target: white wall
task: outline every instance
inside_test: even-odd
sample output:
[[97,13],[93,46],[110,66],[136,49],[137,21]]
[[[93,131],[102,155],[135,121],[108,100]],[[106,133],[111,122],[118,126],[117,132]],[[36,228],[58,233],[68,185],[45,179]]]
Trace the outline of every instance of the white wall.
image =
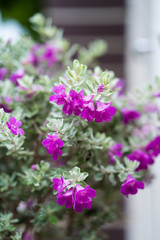
[[[136,88],[143,88],[148,83],[153,83],[156,75],[160,75],[160,43],[158,39],[158,32],[160,32],[160,0],[126,0],[127,8],[127,14],[126,21],[127,25],[126,36],[127,45],[126,52],[126,77],[128,81],[128,90],[131,91]],[[155,177],[152,184],[142,191],[126,200],[126,240],[160,240],[160,170],[160,159],[157,159],[156,164],[152,167],[152,171]]]

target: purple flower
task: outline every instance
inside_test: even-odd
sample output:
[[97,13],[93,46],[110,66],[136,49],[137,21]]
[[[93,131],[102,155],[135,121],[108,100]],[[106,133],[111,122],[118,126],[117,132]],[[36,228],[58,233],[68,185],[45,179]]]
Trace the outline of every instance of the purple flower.
[[135,127],[133,130],[132,134],[137,137],[142,138],[142,139],[148,136],[148,135],[151,131],[151,126],[147,124],[141,127],[142,128]]
[[64,114],[68,115],[72,115],[73,110],[72,101],[70,97],[70,96],[67,95],[65,98],[65,104],[63,106],[62,110]]
[[8,72],[8,71],[5,67],[1,67],[3,68],[0,68],[0,80],[3,80]]
[[132,121],[137,119],[141,116],[140,112],[139,112],[136,110],[130,110],[126,108],[122,108],[121,110],[123,118],[123,123],[126,124],[127,124]]
[[1,105],[0,103],[0,108],[1,108],[5,111],[3,112],[9,113],[13,111],[4,103],[3,103]]
[[160,93],[157,93],[152,96],[159,97],[160,97]]
[[47,61],[48,67],[52,67],[58,60],[57,56],[56,55],[56,49],[50,46],[46,45],[45,48],[44,52],[41,58],[42,61]]
[[18,69],[17,71],[11,74],[10,79],[12,82],[18,84],[18,81],[16,80],[23,78],[24,74],[25,74],[23,69]]
[[11,104],[12,102],[12,98],[7,96],[4,96],[4,99],[6,103]]
[[71,208],[73,205],[74,210],[77,212],[82,212],[83,208],[88,209],[90,209],[92,205],[92,198],[96,197],[96,191],[93,189],[89,188],[89,185],[86,187],[85,188],[80,185],[77,184],[75,188],[71,187],[70,189],[65,189],[73,182],[70,180],[64,180],[62,176],[61,175],[61,179],[55,178],[53,180],[53,189],[57,191],[57,203],[60,205],[65,205],[66,208]]
[[126,179],[122,185],[121,186],[120,192],[127,197],[128,197],[129,194],[135,195],[138,191],[138,189],[144,189],[144,183],[140,181],[138,181],[135,179],[134,179],[132,175],[128,175]]
[[109,103],[102,103],[101,101],[97,101],[96,106],[97,104],[97,108],[95,112],[95,121],[101,123],[99,122],[107,121],[105,122],[111,121],[112,117],[116,114],[116,108],[112,106],[111,105],[110,101]]
[[121,143],[115,143],[113,146],[109,147],[109,149],[108,154],[110,159],[109,164],[113,164],[115,161],[115,156],[119,157],[120,159],[123,154],[122,150],[121,152],[122,147],[123,147]]
[[60,85],[54,87],[52,91],[56,94],[49,97],[50,101],[56,102],[58,106],[59,105],[63,105],[62,112],[67,115],[72,115],[73,112],[75,116],[79,116],[80,115],[82,119],[86,119],[89,121],[93,121],[95,117],[95,122],[101,122],[105,121],[107,122],[111,120],[112,118],[116,113],[116,108],[112,107],[110,102],[108,103],[103,103],[99,101],[97,101],[97,108],[95,112],[95,107],[93,99],[95,95],[84,96],[84,90],[81,90],[78,94],[75,90],[71,90],[68,95],[66,95],[65,90],[65,85],[63,84],[58,84]]
[[96,197],[96,191],[93,189],[89,188],[89,185],[86,187],[85,188],[79,185],[76,185],[75,193],[74,210],[77,212],[82,212],[83,208],[88,209],[90,209],[92,205],[92,198]]
[[158,137],[154,137],[156,138],[150,142],[146,147],[146,152],[152,157],[157,157],[160,153],[160,136],[156,136]]
[[74,203],[73,192],[73,188],[69,188],[71,189],[64,191],[66,192],[62,194],[58,194],[57,197],[57,203],[60,205],[65,205],[66,208],[70,208],[72,207]]
[[25,232],[24,237],[23,235],[23,240],[34,240],[33,234],[29,231]]
[[149,112],[155,112],[159,113],[159,109],[158,106],[154,105],[156,104],[149,103],[145,105],[144,106],[144,111]]
[[31,167],[32,170],[35,171],[37,170],[37,165],[35,164],[34,163]]
[[37,53],[41,47],[41,45],[39,44],[35,44],[32,48],[29,54],[28,62],[32,64],[33,64],[33,66],[37,67],[40,61],[39,56],[37,56]]
[[93,100],[91,100],[95,97],[93,95],[89,95],[89,96],[83,98],[84,102],[83,105],[83,109],[81,113],[81,118],[83,119],[87,119],[89,121],[93,121],[93,120],[95,116],[95,109]]
[[69,94],[72,100],[71,102],[73,103],[71,104],[74,112],[75,116],[79,116],[81,113],[81,108],[83,108],[83,102],[84,94],[84,90],[81,90],[78,94],[75,90],[71,90]]
[[28,98],[29,98],[34,95],[37,94],[35,93],[41,90],[41,86],[39,85],[33,85],[32,87],[28,88],[20,86],[18,86],[18,89],[21,91],[26,92],[26,93],[25,97]]
[[32,208],[36,205],[36,201],[34,199],[30,198],[26,201],[20,201],[17,208],[17,211],[23,213],[27,210]]
[[62,148],[64,144],[62,140],[60,139],[59,138],[57,133],[53,134],[55,135],[51,135],[47,134],[48,139],[47,137],[46,139],[42,141],[42,146],[43,144],[44,148],[45,146],[47,151],[50,155],[51,153],[54,161],[58,160],[58,155],[62,156],[62,152],[61,149],[58,148]]
[[14,135],[21,134],[19,135],[24,135],[24,133],[23,129],[19,128],[22,124],[22,122],[18,120],[17,121],[14,117],[10,117],[10,118],[9,122],[6,123],[8,128],[9,128]]
[[54,91],[55,95],[51,95],[49,98],[49,100],[57,103],[57,105],[62,105],[66,103],[66,99],[64,98],[66,98],[65,89],[65,85],[63,84],[59,84],[58,86],[54,86],[53,89],[53,93]]
[[140,163],[137,169],[136,170],[136,171],[141,170],[148,169],[148,164],[153,164],[154,162],[154,161],[150,155],[141,150],[138,150],[134,151],[131,155],[130,153],[127,157],[130,159],[128,160],[135,161],[135,160],[138,161]]
[[58,60],[57,54],[58,50],[53,47],[53,46],[41,44],[35,44],[32,48],[29,54],[28,62],[32,64],[33,64],[33,66],[37,67],[41,62],[46,63],[47,63],[48,67],[52,67]]
[[57,191],[58,194],[61,194],[63,191],[71,182],[70,180],[64,180],[62,176],[61,175],[61,179],[55,178],[53,180],[53,189]]
[[79,116],[81,113],[81,108],[83,108],[83,102],[84,90],[83,90],[78,93],[75,90],[71,90],[69,93],[69,95],[65,97],[66,102],[65,103],[62,110],[65,114],[70,115],[71,115],[73,111],[75,115],[75,116]]
[[125,84],[125,83],[124,79],[120,78],[117,82],[113,89],[118,89],[119,93],[118,96],[120,96],[124,94]]
[[100,93],[104,91],[104,86],[105,85],[101,84],[98,86],[97,93]]

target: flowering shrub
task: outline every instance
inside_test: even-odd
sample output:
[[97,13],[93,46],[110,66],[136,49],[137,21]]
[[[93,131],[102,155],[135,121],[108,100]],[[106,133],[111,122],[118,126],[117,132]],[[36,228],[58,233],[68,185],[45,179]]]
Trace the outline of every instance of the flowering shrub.
[[[127,197],[136,194],[148,184],[150,178],[148,169],[155,161],[160,152],[159,116],[158,102],[159,94],[157,90],[160,86],[160,78],[156,82],[156,88],[149,86],[143,94],[136,92],[134,97],[124,93],[125,80],[116,78],[113,72],[108,70],[102,71],[102,69],[94,64],[96,59],[106,51],[106,44],[100,40],[90,44],[88,50],[77,45],[70,46],[69,42],[63,38],[61,30],[51,25],[50,21],[45,19],[40,13],[31,18],[34,30],[38,33],[39,40],[37,44],[33,39],[24,36],[14,45],[9,41],[0,45],[0,152],[0,196],[1,202],[0,225],[0,240],[10,239],[17,240],[42,240],[53,239],[54,235],[57,239],[105,239],[101,226],[105,223],[113,221],[121,215],[118,209],[118,203],[123,195]],[[72,61],[72,56],[77,52],[78,60]]]

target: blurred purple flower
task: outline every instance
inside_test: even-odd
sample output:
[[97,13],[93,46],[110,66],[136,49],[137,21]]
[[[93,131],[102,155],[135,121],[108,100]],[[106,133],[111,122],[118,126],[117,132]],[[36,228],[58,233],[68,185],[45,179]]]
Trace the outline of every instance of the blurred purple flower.
[[58,58],[56,52],[57,52],[55,48],[51,46],[47,45],[43,48],[45,48],[44,52],[41,58],[41,61],[46,61],[48,65],[48,67],[52,67],[58,60]]
[[130,122],[139,118],[140,118],[141,115],[139,111],[132,109],[134,110],[131,110],[126,108],[122,108],[121,111],[123,119],[123,123],[126,124],[130,123]]
[[7,74],[8,72],[8,71],[5,67],[1,67],[3,68],[0,68],[0,80],[3,80]]
[[150,155],[141,150],[136,150],[131,154],[127,155],[128,159],[132,161],[136,161],[135,160],[139,162],[140,163],[136,170],[137,171],[141,170],[148,169],[148,164],[153,164],[154,162],[154,161]]
[[160,136],[156,136],[158,137],[154,137],[156,138],[152,140],[146,147],[146,152],[152,157],[157,157],[160,153]]
[[138,192],[138,189],[144,189],[144,183],[140,181],[138,181],[135,179],[134,179],[132,175],[128,175],[126,179],[122,185],[121,186],[120,192],[127,197],[128,197],[129,194],[134,195]]
[[35,164],[34,163],[31,167],[32,170],[35,171],[37,170],[37,165]]
[[12,98],[7,96],[5,96],[3,97],[5,101],[7,104],[11,104],[12,102]]
[[120,96],[124,94],[125,86],[125,80],[121,78],[119,79],[118,80],[116,84],[113,89],[118,89],[119,94],[117,95]]
[[133,130],[132,135],[136,137],[142,138],[142,139],[148,136],[148,135],[151,131],[151,126],[147,124],[141,127],[142,128],[135,127]]
[[9,113],[13,112],[12,111],[6,104],[2,103],[1,105],[0,103],[0,108],[1,108],[5,111],[3,112]]
[[17,71],[11,74],[10,79],[12,82],[18,85],[18,81],[16,80],[23,78],[23,77],[25,73],[23,69],[18,69]]
[[116,157],[121,158],[123,154],[122,150],[121,152],[122,147],[123,147],[121,143],[117,142],[119,143],[115,143],[113,146],[109,147],[108,156],[109,154],[110,161],[109,159],[109,164],[113,164],[115,161],[115,156],[118,156]]
[[101,84],[98,86],[97,93],[100,93],[104,91],[104,86],[105,85]]
[[34,240],[34,238],[33,234],[29,231],[25,232],[25,233],[23,237],[23,240]]

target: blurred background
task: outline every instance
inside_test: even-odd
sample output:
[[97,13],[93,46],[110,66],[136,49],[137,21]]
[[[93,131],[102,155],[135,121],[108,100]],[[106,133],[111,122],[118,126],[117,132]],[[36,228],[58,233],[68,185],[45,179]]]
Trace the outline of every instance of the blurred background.
[[[7,39],[17,40],[20,34],[29,32],[32,33],[28,19],[35,13],[42,12],[45,16],[53,18],[53,22],[56,26],[64,29],[64,36],[69,39],[72,43],[79,43],[86,47],[90,41],[97,39],[103,39],[107,41],[108,45],[108,53],[99,59],[100,65],[104,70],[106,68],[114,71],[117,77],[126,79],[127,90],[131,91],[136,88],[142,88],[148,83],[154,83],[154,78],[160,75],[160,48],[159,44],[160,26],[160,0],[80,0],[82,1],[69,0],[0,0],[0,37]],[[151,169],[155,177],[153,183],[138,195],[124,201],[124,206],[118,206],[124,210],[125,217],[123,222],[112,226],[106,224],[111,240],[160,240],[159,224],[160,220],[160,210],[159,206],[160,198],[160,161]]]

